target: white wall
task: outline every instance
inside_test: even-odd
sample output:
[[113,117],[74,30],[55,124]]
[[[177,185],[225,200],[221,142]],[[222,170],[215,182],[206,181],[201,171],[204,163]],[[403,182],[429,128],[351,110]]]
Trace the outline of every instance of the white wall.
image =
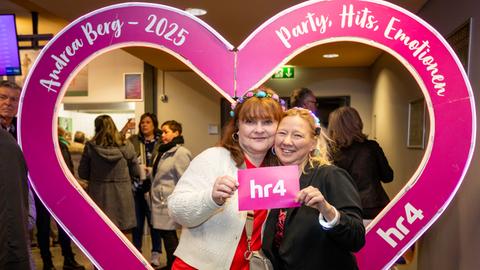
[[394,171],[394,182],[384,185],[387,192],[392,199],[395,196],[412,176],[420,163],[425,151],[422,149],[417,149],[407,148],[408,118],[408,114],[409,102],[423,97],[421,89],[406,68],[391,55],[384,53],[375,63],[372,70],[372,79],[374,84],[373,97],[373,110],[372,115],[376,122],[376,139],[382,147]]
[[[82,97],[64,97],[62,103],[68,104],[77,103],[104,103],[127,102],[124,98],[123,81],[124,73],[143,73],[143,61],[127,53],[120,49],[116,49],[105,53],[98,56],[88,63],[88,96]],[[61,110],[58,116],[69,117],[73,118],[73,133],[78,130],[83,131],[90,137],[94,135],[93,120],[101,113],[84,113],[72,111],[65,111]],[[143,113],[144,102],[130,102],[131,112],[115,113],[105,112],[112,117],[119,130],[124,126],[128,118],[136,117],[138,123],[140,115]],[[97,109],[102,110],[101,104],[99,104]]]
[[[213,87],[206,83],[203,79],[193,72],[164,72],[158,71],[158,109],[157,114],[160,125],[167,120],[175,120],[181,123],[183,128],[183,134],[185,141],[185,146],[191,151],[194,156],[198,154],[207,148],[213,146],[219,141],[220,135],[220,101],[221,97]],[[208,134],[208,124],[218,125],[219,133],[212,135]],[[164,92],[168,97],[168,102],[164,103],[160,100],[160,95]],[[163,75],[166,80],[163,82]]]
[[[116,49],[97,56],[88,63],[88,96],[84,97],[64,97],[63,102],[66,103],[90,103],[113,102],[125,102],[124,94],[123,77],[123,73],[143,73],[143,61],[120,49]],[[143,107],[143,102],[139,102],[138,106]]]
[[[95,118],[101,114],[87,113],[60,110],[57,116],[61,117],[72,118],[72,138],[76,131],[81,131],[85,133],[87,138],[91,138],[95,135],[94,122]],[[109,116],[111,116],[115,124],[119,130],[123,127],[130,117],[133,117],[133,114],[119,113],[108,113]]]
[[293,90],[300,87],[306,87],[312,90],[316,96],[322,97],[335,96],[351,96],[351,106],[357,109],[364,123],[364,132],[369,135],[372,131],[371,121],[372,103],[372,87],[370,70],[367,68],[301,68],[295,67],[295,79],[271,79],[265,84],[278,92],[280,96],[290,96]]

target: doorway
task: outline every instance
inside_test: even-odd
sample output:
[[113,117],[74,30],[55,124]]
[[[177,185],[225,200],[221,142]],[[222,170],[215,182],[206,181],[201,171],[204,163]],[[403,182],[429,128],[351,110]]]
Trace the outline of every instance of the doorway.
[[332,97],[316,97],[317,103],[317,108],[318,116],[323,127],[328,127],[328,118],[330,113],[336,109],[343,106],[350,106],[350,96],[334,96]]

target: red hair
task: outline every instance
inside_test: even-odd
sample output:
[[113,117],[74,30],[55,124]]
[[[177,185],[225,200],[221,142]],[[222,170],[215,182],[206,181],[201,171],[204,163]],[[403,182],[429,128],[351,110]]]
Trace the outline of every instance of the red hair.
[[[277,95],[273,90],[263,87],[248,91],[253,93],[253,97],[243,97],[243,102],[238,103],[233,111],[234,115],[226,125],[221,139],[218,145],[227,149],[230,153],[237,166],[240,167],[244,162],[244,154],[239,144],[238,140],[234,140],[232,136],[239,131],[238,125],[239,121],[261,119],[269,119],[278,122],[282,119],[283,113],[283,109],[280,103],[270,96]],[[275,158],[268,152],[264,160],[264,165],[273,164],[275,163]],[[261,90],[266,93],[271,97],[257,97],[254,95]]]

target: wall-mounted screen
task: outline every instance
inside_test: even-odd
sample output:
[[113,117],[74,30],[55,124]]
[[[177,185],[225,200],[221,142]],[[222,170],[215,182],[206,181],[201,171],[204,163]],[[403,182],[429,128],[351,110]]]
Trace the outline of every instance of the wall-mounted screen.
[[21,67],[20,63],[18,46],[16,26],[15,19],[15,15],[11,14],[0,14],[0,76],[7,75],[21,75]]

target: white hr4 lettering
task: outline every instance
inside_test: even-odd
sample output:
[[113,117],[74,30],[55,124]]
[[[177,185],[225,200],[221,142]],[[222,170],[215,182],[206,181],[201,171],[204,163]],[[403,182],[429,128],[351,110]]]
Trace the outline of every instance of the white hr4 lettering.
[[[380,228],[376,231],[378,235],[380,235],[392,248],[396,247],[397,243],[392,237],[392,235],[396,237],[400,241],[404,239],[404,238],[410,231],[403,223],[405,219],[402,215],[397,220],[395,226],[390,228],[385,231]],[[417,219],[421,220],[424,218],[422,210],[416,208],[409,203],[404,206],[406,218],[409,225],[410,224],[414,223]]]
[[284,180],[281,179],[277,181],[277,182],[274,187],[273,184],[267,184],[263,187],[259,184],[255,184],[255,180],[251,178],[250,183],[250,197],[254,200],[257,196],[258,194],[258,198],[268,198],[270,194],[269,191],[273,186],[272,194],[279,194],[280,196],[284,196],[286,192],[286,190],[284,184]]

